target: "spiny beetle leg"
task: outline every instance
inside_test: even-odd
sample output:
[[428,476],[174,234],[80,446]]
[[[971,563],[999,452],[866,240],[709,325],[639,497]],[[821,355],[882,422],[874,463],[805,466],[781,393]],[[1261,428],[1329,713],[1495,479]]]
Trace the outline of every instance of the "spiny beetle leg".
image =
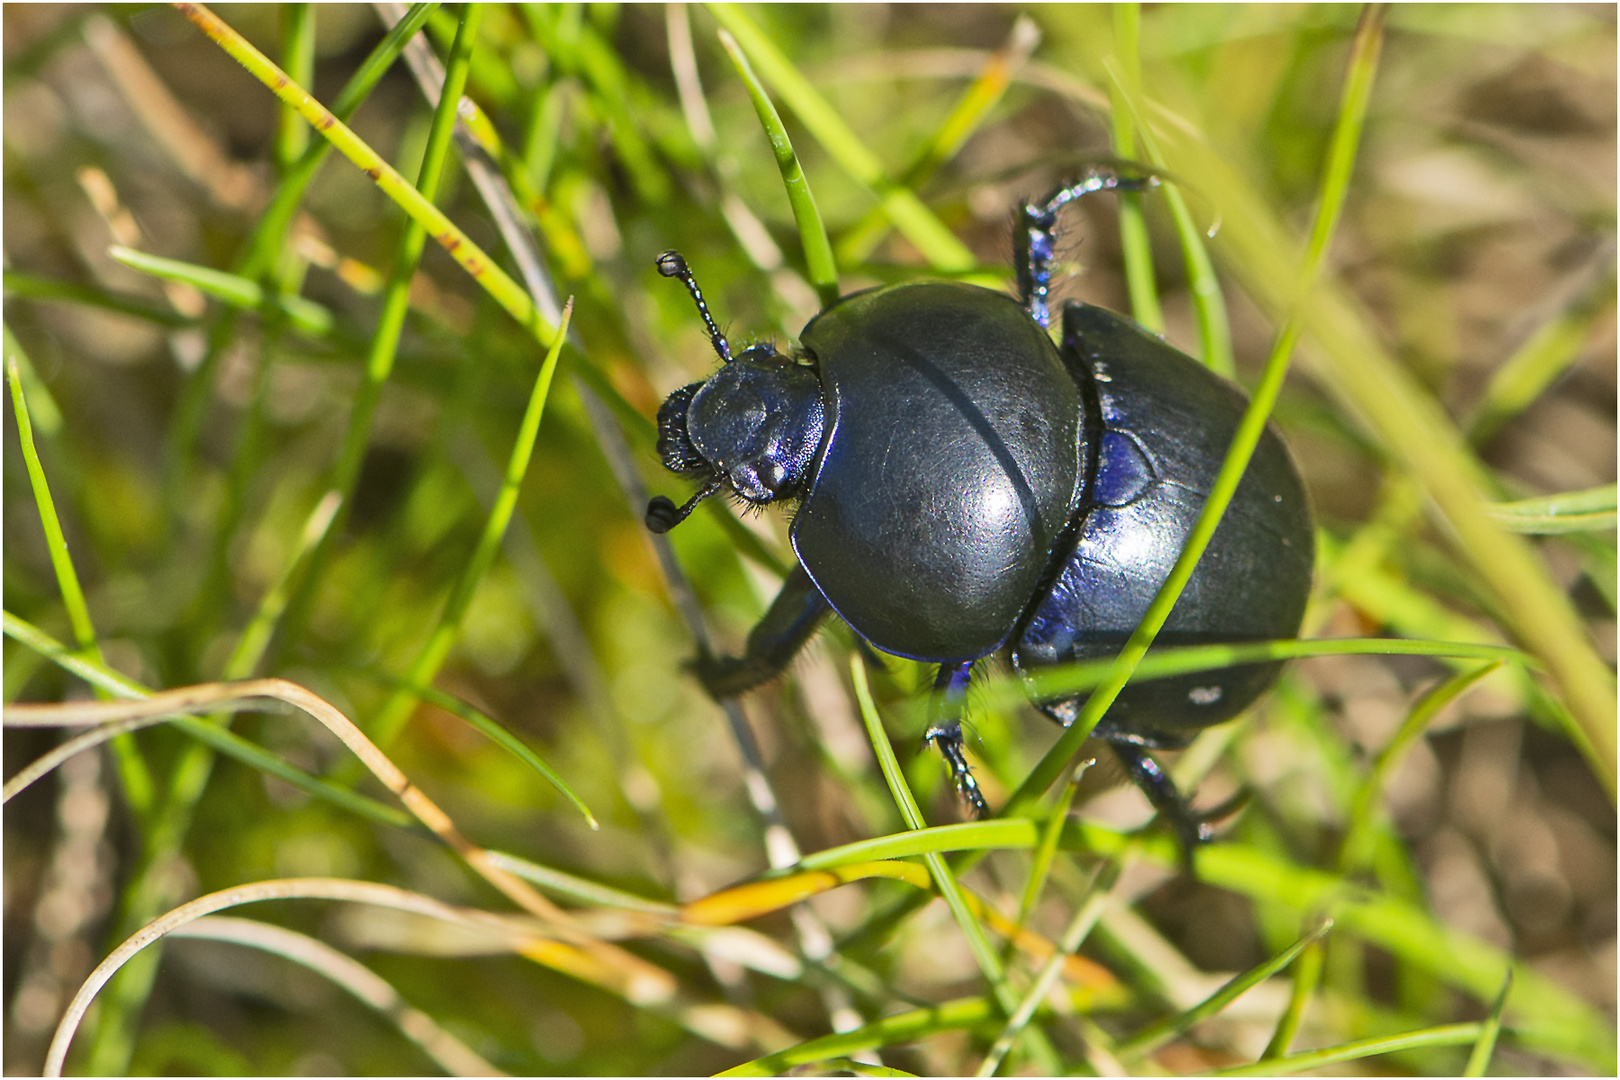
[[963,734],[960,716],[974,661],[965,662],[941,665],[935,684],[930,710],[934,717],[923,737],[923,746],[934,745],[945,759],[951,770],[959,795],[967,803],[976,819],[987,819],[990,815],[989,809],[965,756]]
[[700,656],[690,664],[710,695],[718,699],[737,696],[779,675],[812,637],[830,609],[826,601],[802,567],[796,564],[766,613],[750,632],[743,657]]
[[1032,318],[1043,327],[1049,326],[1050,316],[1048,301],[1052,263],[1056,255],[1058,211],[1066,204],[1087,194],[1108,190],[1137,191],[1156,184],[1158,179],[1146,171],[1136,176],[1121,175],[1110,165],[1092,167],[1083,177],[1058,189],[1042,200],[1026,203],[1021,209],[1015,233],[1015,264],[1021,301]]
[[1236,808],[1222,809],[1208,817],[1196,813],[1161,766],[1139,746],[1124,742],[1112,742],[1111,746],[1133,780],[1175,832],[1181,848],[1183,865],[1189,876],[1195,876],[1195,855],[1197,848],[1213,838],[1213,831],[1209,823],[1210,817],[1219,818]]

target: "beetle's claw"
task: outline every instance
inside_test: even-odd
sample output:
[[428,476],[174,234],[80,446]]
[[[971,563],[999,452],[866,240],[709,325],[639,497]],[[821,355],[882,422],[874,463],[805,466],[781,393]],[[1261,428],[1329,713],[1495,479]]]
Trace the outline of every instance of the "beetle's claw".
[[959,796],[969,807],[975,819],[984,820],[990,816],[990,811],[965,755],[962,729],[959,720],[945,723],[935,723],[928,728],[921,741],[925,748],[931,744],[937,748],[951,769]]

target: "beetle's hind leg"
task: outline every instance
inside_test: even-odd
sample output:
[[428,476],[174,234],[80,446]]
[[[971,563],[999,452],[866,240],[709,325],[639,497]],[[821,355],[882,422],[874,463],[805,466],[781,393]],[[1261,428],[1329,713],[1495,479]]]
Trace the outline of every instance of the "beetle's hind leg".
[[707,691],[716,699],[736,696],[770,680],[782,672],[815,633],[831,608],[801,565],[796,564],[767,611],[749,633],[745,654],[740,657],[704,655],[694,660],[692,667]]
[[978,820],[989,817],[989,809],[965,756],[961,714],[974,660],[957,664],[941,664],[931,701],[931,723],[923,737],[923,746],[933,744],[945,759],[951,770],[959,794]]
[[1210,822],[1222,819],[1236,810],[1248,798],[1245,791],[1203,815],[1193,809],[1161,766],[1138,745],[1122,741],[1110,741],[1110,745],[1134,782],[1147,796],[1150,802],[1175,833],[1181,849],[1183,865],[1189,875],[1194,875],[1194,858],[1197,848],[1214,838]]
[[1137,191],[1155,185],[1159,180],[1150,174],[1122,175],[1110,166],[1098,166],[1088,170],[1083,178],[1060,188],[1042,200],[1027,203],[1021,208],[1014,236],[1016,269],[1018,280],[1020,300],[1034,320],[1043,327],[1049,326],[1050,316],[1048,301],[1052,264],[1056,249],[1057,215],[1064,205],[1084,195],[1107,190]]

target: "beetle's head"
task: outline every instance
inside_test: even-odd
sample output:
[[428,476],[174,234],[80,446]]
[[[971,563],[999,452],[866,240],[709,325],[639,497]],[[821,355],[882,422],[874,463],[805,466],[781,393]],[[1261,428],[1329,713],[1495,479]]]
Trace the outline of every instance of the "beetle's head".
[[681,507],[661,495],[650,501],[645,520],[651,531],[663,533],[682,521],[701,500],[725,488],[756,505],[796,495],[808,478],[824,426],[824,400],[819,378],[813,370],[763,344],[750,347],[733,359],[727,342],[714,323],[686,263],[678,253],[668,251],[657,260],[661,274],[681,278],[693,296],[724,366],[706,381],[690,384],[673,392],[658,410],[658,451],[667,469],[705,481],[702,489]]

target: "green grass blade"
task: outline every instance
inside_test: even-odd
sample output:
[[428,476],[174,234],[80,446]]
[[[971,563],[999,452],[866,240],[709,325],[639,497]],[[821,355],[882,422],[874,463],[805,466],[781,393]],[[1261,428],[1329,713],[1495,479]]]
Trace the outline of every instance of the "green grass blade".
[[1220,1077],[1289,1075],[1346,1061],[1355,1061],[1383,1054],[1419,1048],[1464,1045],[1477,1040],[1482,1025],[1478,1023],[1462,1023],[1436,1027],[1390,1036],[1381,1036],[1260,1062],[1251,1066],[1213,1071],[1207,1075]]
[[1088,760],[1079,766],[1048,814],[1039,845],[1032,860],[1028,879],[1020,905],[1018,925],[1026,925],[1043,889],[1058,847],[1064,823],[1068,817],[1082,777],[1093,761]]
[[677,906],[652,900],[539,864],[522,857],[499,851],[488,851],[492,864],[538,886],[546,891],[581,904],[637,911],[673,919],[680,913]]
[[810,1040],[793,1047],[754,1060],[716,1074],[721,1077],[752,1077],[786,1075],[799,1068],[889,1045],[915,1042],[932,1035],[973,1027],[995,1019],[997,1013],[995,1004],[987,998],[968,998],[925,1009],[917,1009],[865,1025],[852,1031]]
[[[18,357],[23,355],[18,344],[8,334],[6,368],[23,457],[62,601],[82,658],[99,665],[105,662],[99,642],[35,444],[31,421],[21,379]],[[112,749],[125,796],[139,819],[146,819],[152,811],[156,797],[156,785],[146,761],[130,737],[124,736],[113,740]]]
[[[259,310],[265,302],[265,290],[256,282],[244,277],[208,267],[138,251],[117,245],[108,247],[108,254],[117,261],[131,268],[161,279],[185,283],[234,308],[246,310]],[[317,303],[295,295],[276,295],[275,301],[291,327],[312,338],[326,338],[333,333],[336,321],[330,310]]]
[[1616,485],[1612,485],[1492,505],[1487,510],[1494,521],[1515,533],[1547,535],[1614,530],[1616,526]]
[[88,659],[34,625],[6,610],[0,625],[6,635],[45,657],[58,666],[82,679],[99,692],[114,697],[142,697],[148,695],[146,688],[106,666],[103,662]]
[[593,831],[599,831],[600,825],[586,804],[569,786],[559,774],[525,743],[485,713],[458,698],[426,685],[406,686],[402,680],[390,680],[406,691],[437,707],[458,717],[522,762],[527,767],[539,775],[574,806],[585,819]]
[[1476,445],[1483,445],[1510,420],[1524,411],[1581,358],[1582,349],[1601,319],[1607,317],[1615,301],[1615,278],[1612,270],[1602,274],[1568,308],[1537,329],[1492,376],[1467,425],[1468,438]]
[[[1024,65],[1040,42],[1041,33],[1037,24],[1026,15],[1020,15],[1002,46],[995,51],[944,120],[901,175],[900,185],[914,190],[925,184],[944,163],[954,157],[1002,99],[1013,77]],[[862,264],[892,228],[891,223],[880,209],[874,209],[842,235],[835,247],[837,258],[846,265]]]
[[[977,919],[973,917],[955,874],[937,851],[921,851],[938,890],[964,934],[979,966],[1004,1012],[1010,1015],[1018,1007],[1018,1000],[1007,980],[1003,966]],[[866,680],[864,663],[858,652],[851,655],[850,666],[858,705],[870,742],[884,778],[908,828],[915,834],[926,830],[926,824],[897,760],[877,712]],[[1056,1071],[1057,1059],[1049,1044],[1042,1038],[1031,1038],[1031,1050],[1049,1075]]]
[[[288,73],[302,85],[313,85],[315,57],[315,6],[310,3],[291,3],[281,9],[282,53]],[[280,110],[277,136],[273,149],[275,164],[283,172],[295,163],[309,145],[309,132],[295,111],[284,105]]]
[[[1143,212],[1142,193],[1122,190],[1118,195],[1118,214],[1122,254],[1132,314],[1136,322],[1153,333],[1163,335],[1164,319],[1157,291],[1151,244]],[[1111,99],[1110,120],[1113,155],[1123,160],[1131,160],[1138,156],[1132,114],[1127,102],[1136,95],[1140,84],[1139,44],[1140,5],[1122,2],[1113,5],[1114,63],[1109,66],[1111,77]]]
[[476,546],[456,582],[435,627],[410,668],[405,687],[394,692],[381,709],[369,733],[378,745],[386,747],[402,728],[415,704],[416,696],[409,686],[427,686],[432,682],[459,633],[460,624],[482,578],[494,558],[517,499],[518,492],[529,463],[572,312],[571,298],[539,372],[507,466],[506,476]]
[[143,297],[124,294],[94,286],[62,281],[8,268],[3,274],[3,289],[12,296],[82,305],[119,313],[162,326],[176,328],[190,325],[194,320],[181,315],[168,306],[155,303]]
[[1371,771],[1351,805],[1348,826],[1341,844],[1338,865],[1341,871],[1348,873],[1365,867],[1370,860],[1374,821],[1379,805],[1379,799],[1391,774],[1404,758],[1407,751],[1442,709],[1501,666],[1499,662],[1482,665],[1448,680],[1426,693],[1410,711],[1395,735],[1377,758]]
[[1501,1029],[1502,1014],[1513,985],[1513,972],[1510,967],[1505,975],[1501,989],[1492,1005],[1490,1012],[1481,1026],[1480,1034],[1472,1050],[1463,1075],[1469,1077],[1485,1076]]
[[12,339],[7,341],[6,370],[23,457],[62,600],[79,649],[88,657],[99,662],[104,660],[87,604],[66,540],[35,444],[31,420],[23,389],[18,360],[20,349]]
[[732,34],[768,84],[847,174],[874,193],[891,221],[937,271],[962,273],[977,266],[973,255],[912,192],[888,179],[880,162],[823,97],[739,6],[727,2],[708,5],[715,18]]
[[1318,940],[1305,947],[1294,963],[1289,1002],[1279,1020],[1271,1041],[1262,1055],[1262,1060],[1277,1058],[1286,1055],[1303,1019],[1304,1011],[1321,979],[1325,956],[1325,943]]
[[200,4],[181,4],[182,13],[278,97],[298,111],[301,116],[374,181],[383,193],[423,227],[495,301],[542,343],[549,346],[557,331],[538,311],[526,292],[492,261],[468,236],[349,128],[242,37]]
[[1308,946],[1322,939],[1332,927],[1332,921],[1325,919],[1317,927],[1283,951],[1228,981],[1218,990],[1193,1008],[1149,1026],[1116,1047],[1115,1054],[1124,1061],[1141,1058],[1196,1024],[1217,1014],[1241,995],[1285,968]]
[[1002,820],[988,820],[921,828],[854,842],[804,856],[792,869],[797,870],[831,869],[854,863],[904,858],[942,852],[1034,847],[1039,838],[1039,829],[1029,818]]
[[732,35],[722,30],[720,40],[744,84],[768,138],[785,186],[799,232],[809,278],[823,307],[829,306],[839,298],[838,273],[831,246],[809,185],[782,121],[764,88]]
[[[1181,181],[1163,170],[1164,160],[1150,129],[1137,118],[1136,135],[1141,140],[1148,161],[1160,170],[1161,190],[1171,217],[1183,258],[1188,290],[1199,335],[1198,357],[1207,367],[1228,379],[1235,378],[1236,370],[1229,319],[1222,289],[1205,241],[1206,237],[1195,221],[1182,190]],[[1119,88],[1119,96],[1131,110],[1137,116],[1137,102],[1115,79],[1112,85]]]

